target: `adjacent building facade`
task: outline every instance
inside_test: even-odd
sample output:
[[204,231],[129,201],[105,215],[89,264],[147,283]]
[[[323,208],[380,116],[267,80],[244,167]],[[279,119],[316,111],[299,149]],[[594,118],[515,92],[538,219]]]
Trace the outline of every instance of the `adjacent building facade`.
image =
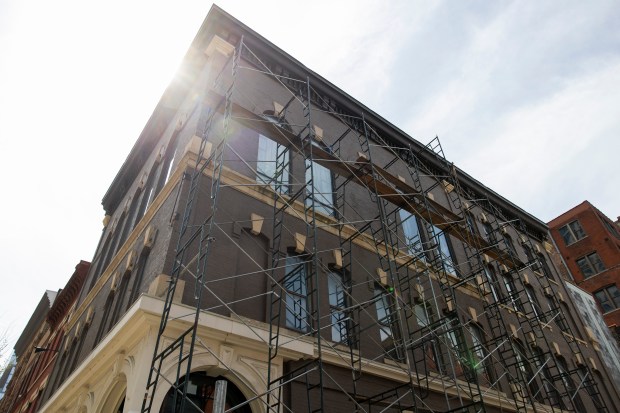
[[39,411],[40,400],[57,357],[60,344],[64,337],[64,325],[68,320],[89,268],[89,262],[81,261],[75,268],[74,272],[63,289],[58,291],[46,291],[23,332],[15,344],[15,354],[17,358],[14,373],[8,385],[5,395],[0,402],[0,411],[8,413],[26,412],[31,413]]
[[216,383],[227,383],[225,408],[240,412],[384,411],[389,412],[492,412],[613,411],[620,401],[595,340],[584,327],[550,258],[546,225],[446,161],[437,138],[427,145],[416,141],[214,5],[194,40],[177,77],[167,90],[103,199],[105,227],[76,306],[67,321],[54,368],[42,391],[39,412],[212,412]]
[[549,222],[550,232],[573,277],[575,284],[592,294],[596,300],[607,324],[618,340],[620,332],[620,230],[613,220],[608,218],[587,200]]

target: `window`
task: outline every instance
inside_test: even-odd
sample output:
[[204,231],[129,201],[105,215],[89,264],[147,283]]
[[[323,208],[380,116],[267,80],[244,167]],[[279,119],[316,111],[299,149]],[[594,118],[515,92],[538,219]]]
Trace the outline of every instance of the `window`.
[[578,220],[569,223],[560,228],[559,227],[559,232],[563,239],[566,245],[572,244],[581,239],[585,237],[586,235],[581,226]]
[[328,286],[329,302],[331,318],[331,329],[332,341],[346,343],[348,342],[348,322],[345,310],[347,306],[347,302],[346,289],[343,280],[343,276],[338,273],[330,272],[328,275]]
[[596,252],[595,252],[576,260],[577,265],[578,265],[584,277],[587,278],[597,274],[605,270],[605,267],[602,261]]
[[507,234],[503,234],[503,237],[507,248],[510,254],[514,257],[518,257],[514,244],[511,237]]
[[475,219],[474,218],[470,212],[465,212],[464,217],[465,215],[465,222],[468,229],[470,233],[475,235],[479,233],[478,232]]
[[541,307],[537,297],[534,290],[531,286],[526,286],[525,291],[534,314],[534,316],[542,321],[546,321],[544,312]]
[[549,267],[546,259],[542,253],[538,253],[537,255],[538,259],[539,267],[535,269],[540,269],[540,270],[544,276],[548,278],[552,278],[551,271]]
[[483,233],[484,237],[490,244],[494,244],[496,243],[495,236],[493,229],[490,223],[484,221],[483,226]]
[[527,264],[532,266],[533,271],[534,270],[538,270],[538,266],[536,262],[535,263],[535,258],[531,248],[526,244],[522,244],[523,249],[527,259]]
[[438,253],[442,263],[443,263],[443,267],[446,272],[451,274],[458,275],[452,256],[451,246],[448,237],[445,232],[435,226],[431,226],[432,236],[434,240],[437,244],[436,252]]
[[280,193],[287,193],[289,182],[289,153],[288,149],[265,136],[259,134],[257,162],[257,182],[268,184]]
[[559,403],[561,409],[565,409],[557,388],[555,387],[552,375],[549,366],[550,359],[546,357],[541,348],[534,346],[536,347],[532,347],[533,353],[533,360],[538,371],[542,372],[542,375],[538,374],[543,383],[543,386],[552,405],[556,407]]
[[517,311],[524,312],[523,304],[520,299],[520,297],[513,279],[511,275],[507,274],[503,276],[506,289],[508,293],[511,303],[512,301],[513,308]]
[[518,365],[519,369],[528,385],[530,396],[541,402],[543,400],[538,381],[537,381],[525,347],[521,342],[515,340],[513,342],[513,349]]
[[466,380],[471,382],[476,380],[476,373],[469,361],[469,355],[465,344],[465,340],[461,326],[457,317],[453,316],[449,320],[448,327],[449,329],[447,333],[449,350],[452,354],[454,354],[458,362],[464,373]]
[[612,311],[620,307],[620,291],[615,284],[614,284],[595,292],[594,295],[603,311],[605,313]]
[[[333,184],[331,172],[329,169],[315,162],[310,165],[310,161],[306,159],[306,182],[309,182],[312,176],[313,176],[314,196],[315,205],[314,206],[315,211],[321,212],[329,215],[333,215]],[[306,206],[312,201],[312,194],[308,193],[306,199]],[[317,142],[313,141],[312,144],[318,148],[320,146]],[[311,170],[313,175],[311,175],[310,176]]]
[[406,246],[408,255],[417,256],[422,260],[425,261],[424,252],[418,221],[414,215],[405,210],[401,209],[399,213],[400,218],[405,239]]
[[443,366],[440,357],[440,353],[436,337],[431,325],[433,321],[433,314],[431,306],[428,303],[416,304],[414,308],[417,322],[421,329],[420,336],[426,338],[431,336],[431,340],[424,340],[424,357],[429,359],[437,370],[443,372]]
[[583,413],[587,411],[579,394],[578,389],[575,384],[570,374],[566,360],[562,357],[557,357],[557,366],[561,376],[563,382],[568,394],[570,395],[574,407],[576,412]]
[[550,310],[548,318],[548,322],[555,321],[561,331],[569,332],[570,330],[565,318],[564,318],[562,313],[559,308],[552,296],[547,296],[549,310]]
[[495,301],[495,302],[499,302],[502,298],[501,291],[498,286],[498,281],[496,272],[494,268],[490,265],[484,265],[484,272],[490,287],[491,292]]
[[380,337],[382,342],[387,340],[393,338],[395,318],[393,301],[389,294],[383,287],[376,285],[374,293],[377,315],[377,320],[379,324],[380,332]]
[[286,297],[285,301],[286,307],[286,326],[295,329],[302,331],[308,331],[308,325],[307,288],[307,264],[300,256],[294,255],[289,255],[286,259],[285,276],[283,286],[286,291],[285,293]]
[[468,329],[471,335],[473,347],[472,350],[476,358],[476,362],[473,367],[477,372],[483,368],[488,382],[491,385],[494,381],[494,374],[491,361],[483,339],[484,336],[483,331],[478,325],[470,323]]

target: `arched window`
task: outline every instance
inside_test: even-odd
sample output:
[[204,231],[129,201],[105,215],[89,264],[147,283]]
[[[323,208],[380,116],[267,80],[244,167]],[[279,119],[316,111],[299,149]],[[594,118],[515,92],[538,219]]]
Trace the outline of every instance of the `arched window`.
[[[222,380],[226,382],[226,391],[225,410],[232,410],[236,413],[253,413],[244,395],[236,385],[223,377],[213,377],[208,375],[207,372],[200,371],[191,373],[187,385],[187,399],[184,403],[185,407],[182,412],[197,412],[212,413],[214,400],[214,392],[217,381]],[[182,398],[177,396],[175,405],[175,389],[171,388],[166,395],[160,409],[160,413],[171,413],[181,411]],[[186,377],[181,378],[180,387],[182,390]]]

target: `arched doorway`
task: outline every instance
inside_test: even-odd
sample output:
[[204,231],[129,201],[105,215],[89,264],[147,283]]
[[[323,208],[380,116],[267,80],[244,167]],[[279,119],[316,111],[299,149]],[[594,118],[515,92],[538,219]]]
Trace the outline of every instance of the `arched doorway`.
[[[208,375],[206,371],[190,373],[187,393],[188,399],[192,402],[186,401],[184,409],[182,413],[212,413],[213,393],[216,380],[227,380],[226,405],[226,410],[234,407],[246,402],[246,398],[236,385],[222,377],[213,377]],[[160,413],[171,413],[180,412],[180,397],[177,397],[177,410],[174,409],[174,389],[170,388],[163,401],[160,411]],[[253,413],[248,404],[233,410],[237,413]],[[182,378],[180,385],[183,385],[185,378]]]

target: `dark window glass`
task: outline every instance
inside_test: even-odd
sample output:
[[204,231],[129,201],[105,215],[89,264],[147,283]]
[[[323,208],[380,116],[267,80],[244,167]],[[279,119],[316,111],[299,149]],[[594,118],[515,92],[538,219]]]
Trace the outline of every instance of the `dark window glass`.
[[[310,181],[311,177],[310,173],[312,167],[312,173],[314,189],[314,210],[329,215],[333,215],[334,210],[333,209],[333,182],[331,172],[328,168],[315,162],[310,163],[310,161],[306,160],[306,182]],[[312,194],[307,193],[306,204],[307,206],[312,199]],[[312,145],[319,147],[317,142],[313,141]]]
[[286,259],[285,277],[283,286],[286,291],[286,326],[297,330],[304,331],[308,331],[307,282],[307,263],[299,256],[293,256],[289,255]]
[[602,261],[596,252],[595,252],[576,260],[576,262],[580,269],[584,277],[587,278],[597,274],[605,270],[606,269]]
[[449,274],[458,275],[455,263],[453,257],[450,242],[446,233],[440,229],[434,226],[431,226],[433,241],[437,245],[435,250],[439,257],[443,265],[443,269]]
[[612,311],[620,307],[620,291],[616,285],[612,285],[595,292],[594,295],[601,307],[604,313]]
[[566,245],[569,245],[585,237],[585,233],[582,228],[578,220],[576,220],[560,228],[559,227],[559,232],[563,239]]
[[420,228],[416,216],[402,209],[399,212],[402,227],[405,238],[405,242],[408,254],[419,257],[421,260],[425,261],[423,244],[420,233]]
[[265,136],[259,134],[257,161],[257,182],[267,184],[279,192],[284,193],[288,192],[289,178],[289,153],[288,149]]
[[332,340],[336,342],[348,342],[348,325],[346,312],[347,302],[347,295],[342,274],[332,272],[328,274],[328,288],[331,322],[331,332]]

